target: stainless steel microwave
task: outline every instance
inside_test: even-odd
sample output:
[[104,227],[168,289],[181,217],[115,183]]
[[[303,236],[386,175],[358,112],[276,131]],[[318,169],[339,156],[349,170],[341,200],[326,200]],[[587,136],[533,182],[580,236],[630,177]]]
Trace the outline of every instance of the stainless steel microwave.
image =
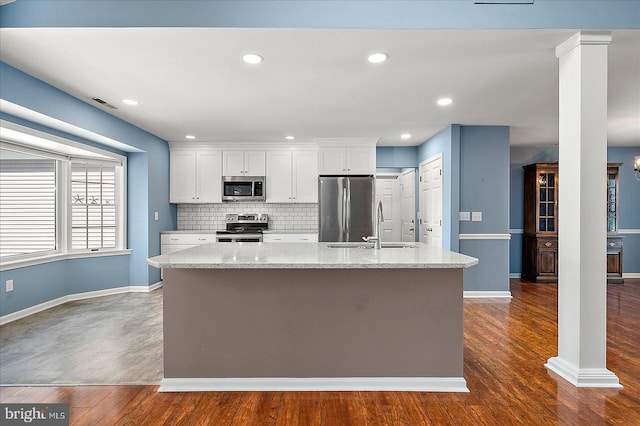
[[224,176],[222,180],[222,202],[266,201],[265,192],[265,176]]

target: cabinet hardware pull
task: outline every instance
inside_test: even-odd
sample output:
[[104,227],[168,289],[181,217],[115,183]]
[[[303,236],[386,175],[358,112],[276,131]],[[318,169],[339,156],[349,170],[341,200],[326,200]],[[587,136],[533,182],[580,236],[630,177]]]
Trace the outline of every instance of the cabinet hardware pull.
[[551,247],[552,245],[552,243],[550,242],[546,242],[544,243],[545,247]]
[[609,243],[610,248],[611,247],[614,247],[616,245],[614,244],[616,243],[613,242]]

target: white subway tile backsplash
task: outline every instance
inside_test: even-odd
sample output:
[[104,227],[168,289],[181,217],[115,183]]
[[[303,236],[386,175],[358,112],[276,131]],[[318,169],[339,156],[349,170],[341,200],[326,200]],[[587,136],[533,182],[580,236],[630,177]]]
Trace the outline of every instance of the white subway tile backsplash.
[[221,230],[225,228],[225,215],[233,213],[269,213],[269,230],[316,232],[318,227],[318,207],[316,203],[300,204],[276,203],[227,203],[223,204],[178,204],[178,230]]

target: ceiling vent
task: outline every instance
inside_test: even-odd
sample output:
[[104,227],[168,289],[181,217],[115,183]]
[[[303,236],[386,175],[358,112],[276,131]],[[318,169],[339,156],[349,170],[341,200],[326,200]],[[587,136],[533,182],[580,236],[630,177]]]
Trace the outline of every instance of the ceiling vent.
[[91,99],[95,102],[100,104],[111,109],[118,109],[118,108],[107,102],[101,99],[96,97],[93,97],[89,99]]

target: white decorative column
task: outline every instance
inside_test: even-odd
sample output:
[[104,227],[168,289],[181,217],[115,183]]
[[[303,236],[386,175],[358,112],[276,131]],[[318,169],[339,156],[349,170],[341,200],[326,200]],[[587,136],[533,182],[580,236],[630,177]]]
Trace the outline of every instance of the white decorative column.
[[558,356],[549,359],[545,366],[578,387],[621,387],[617,376],[606,368],[606,237],[607,119],[607,47],[611,40],[611,32],[579,32],[558,46],[555,51],[559,61],[559,149],[558,294]]

